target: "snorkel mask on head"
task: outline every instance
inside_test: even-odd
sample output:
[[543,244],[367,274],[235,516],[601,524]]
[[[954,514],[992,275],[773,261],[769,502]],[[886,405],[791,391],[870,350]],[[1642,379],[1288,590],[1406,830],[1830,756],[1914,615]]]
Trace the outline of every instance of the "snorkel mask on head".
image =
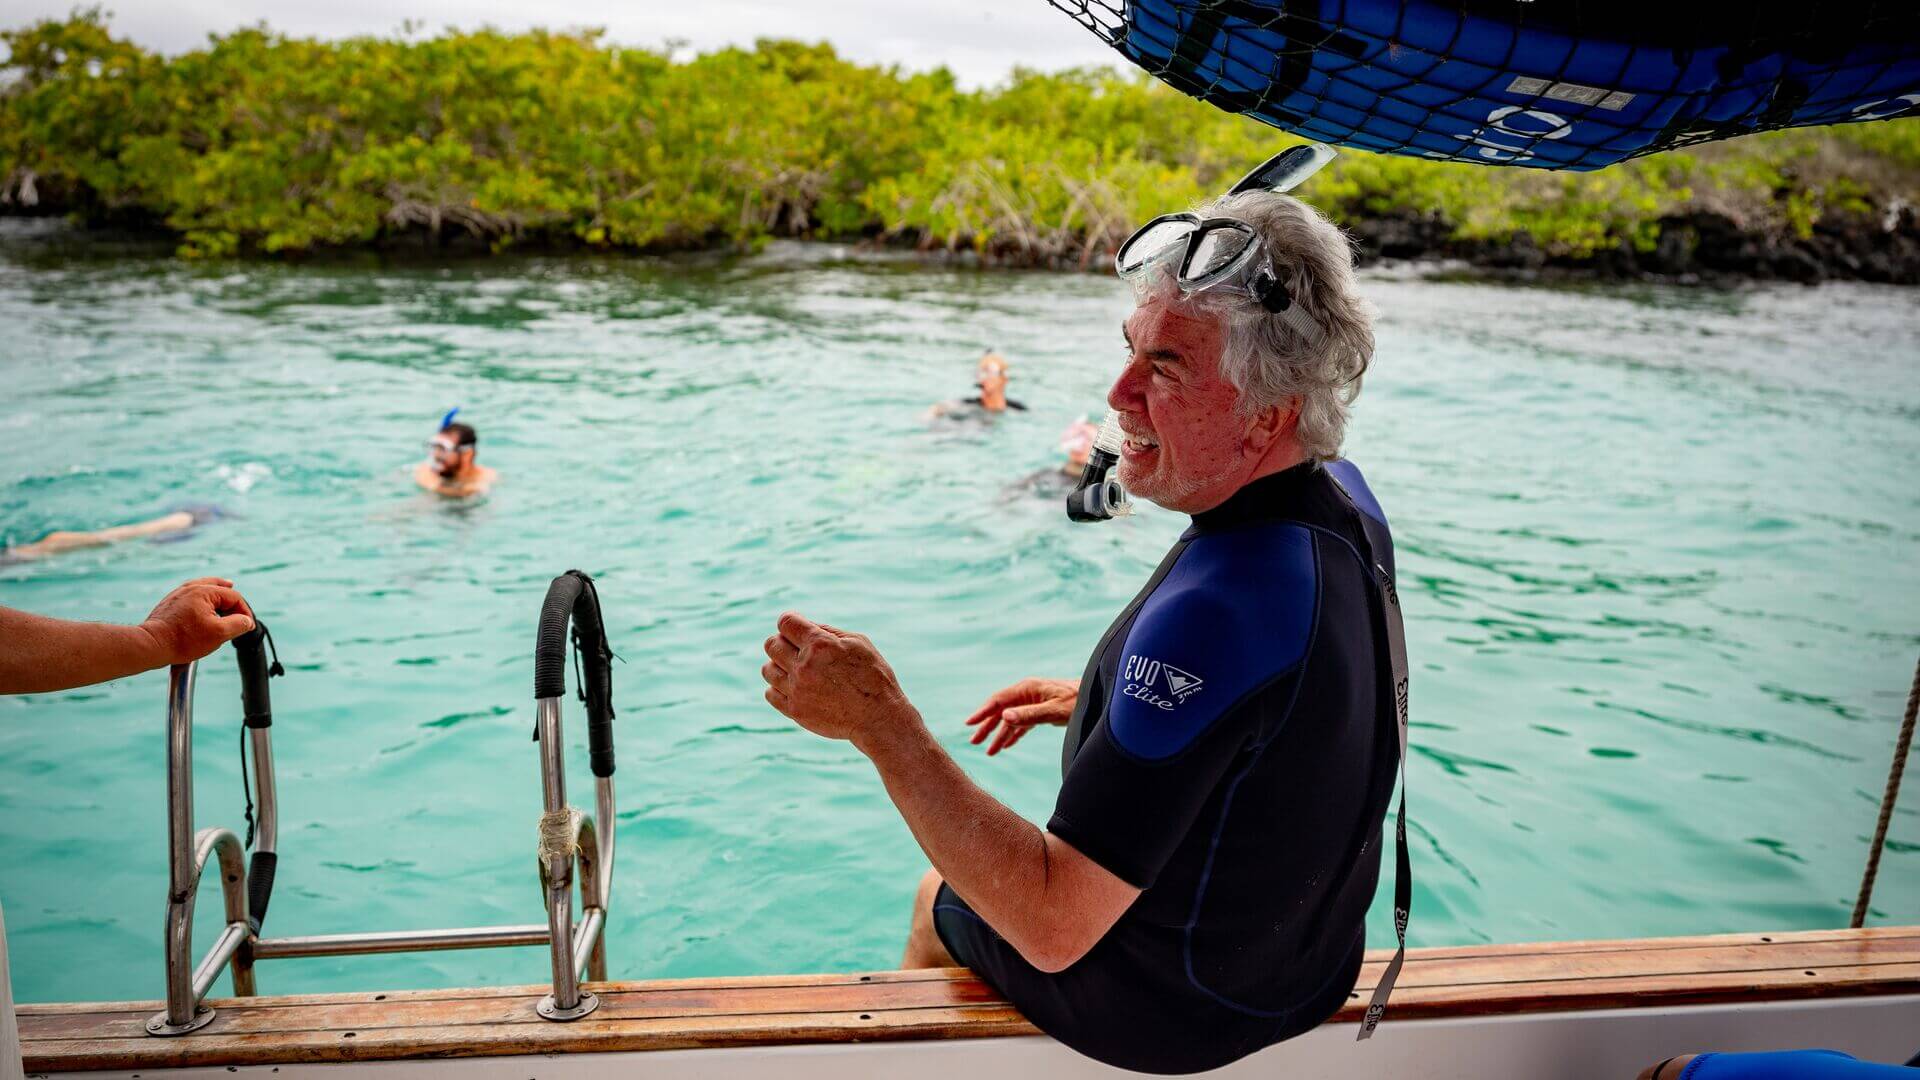
[[[1311,342],[1321,338],[1319,326],[1297,306],[1273,268],[1258,230],[1247,222],[1231,217],[1202,218],[1188,212],[1154,218],[1132,234],[1116,253],[1115,268],[1122,280],[1136,281],[1151,273],[1169,273],[1182,298],[1222,288],[1244,293]],[[1067,498],[1068,517],[1074,521],[1101,521],[1131,513],[1131,503],[1118,482],[1107,477],[1118,461],[1122,438],[1116,411],[1109,410],[1077,488]],[[1250,172],[1230,189],[1229,195],[1258,190],[1283,193],[1298,186],[1334,158],[1335,150],[1321,144],[1311,143],[1288,148]]]
[[[1309,341],[1317,341],[1322,333],[1311,317],[1293,305],[1292,297],[1279,280],[1258,230],[1248,222],[1232,217],[1201,218],[1188,212],[1157,217],[1140,228],[1120,247],[1115,260],[1116,271],[1123,280],[1135,281],[1153,273],[1169,273],[1182,298],[1225,289],[1246,295]],[[1295,145],[1259,166],[1230,189],[1229,196],[1260,189],[1280,194],[1295,188],[1333,159],[1335,152],[1322,144]]]

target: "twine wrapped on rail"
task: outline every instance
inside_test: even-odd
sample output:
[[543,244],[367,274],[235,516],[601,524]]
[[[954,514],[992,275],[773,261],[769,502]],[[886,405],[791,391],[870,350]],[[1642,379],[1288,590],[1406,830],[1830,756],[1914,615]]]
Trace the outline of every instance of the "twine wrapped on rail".
[[557,811],[543,812],[538,825],[539,838],[538,853],[543,885],[552,885],[548,878],[548,867],[555,856],[571,860],[580,853],[577,837],[584,814],[579,810],[569,806]]

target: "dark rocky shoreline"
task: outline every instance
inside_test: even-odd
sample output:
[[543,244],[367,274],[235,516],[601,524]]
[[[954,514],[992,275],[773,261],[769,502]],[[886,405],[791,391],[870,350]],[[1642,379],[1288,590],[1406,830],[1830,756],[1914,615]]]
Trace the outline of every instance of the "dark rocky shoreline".
[[[1651,251],[1639,251],[1626,242],[1581,259],[1544,251],[1525,231],[1501,242],[1455,239],[1451,224],[1436,216],[1401,212],[1373,217],[1349,226],[1360,266],[1385,263],[1440,264],[1506,280],[1642,281],[1719,286],[1771,281],[1816,284],[1827,280],[1920,286],[1920,212],[1905,206],[1879,223],[1860,217],[1818,221],[1807,238],[1744,227],[1726,215],[1702,210],[1660,218],[1660,238]],[[47,212],[0,214],[0,221],[37,219],[35,246],[48,253],[165,256],[179,243],[177,235],[149,220],[124,216],[98,224],[78,223]],[[458,261],[496,257],[488,247],[462,235],[428,236],[422,229],[389,233],[370,245],[267,257],[277,261],[328,262],[339,260]],[[920,237],[869,235],[825,240],[862,249],[953,264],[1022,269],[1103,270],[1107,263],[1035,267],[1013,260],[929,248]],[[510,249],[513,255],[658,255],[672,252],[610,252],[559,235],[527,238]],[[722,243],[708,253],[723,253]]]
[[1454,240],[1450,224],[1437,218],[1409,214],[1374,217],[1350,227],[1363,265],[1386,260],[1452,260],[1505,276],[1544,273],[1554,276],[1606,280],[1653,280],[1684,283],[1733,283],[1743,281],[1786,281],[1812,284],[1824,281],[1855,281],[1920,286],[1920,215],[1910,206],[1891,213],[1885,223],[1862,218],[1822,219],[1807,238],[1747,229],[1725,215],[1701,210],[1659,219],[1660,239],[1651,251],[1638,251],[1626,242],[1582,260],[1548,254],[1524,231],[1504,243]]

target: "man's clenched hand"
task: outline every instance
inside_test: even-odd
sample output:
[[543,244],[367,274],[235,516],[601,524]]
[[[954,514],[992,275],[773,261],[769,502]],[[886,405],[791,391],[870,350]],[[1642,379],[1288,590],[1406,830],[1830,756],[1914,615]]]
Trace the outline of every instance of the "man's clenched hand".
[[164,596],[140,627],[153,640],[158,666],[189,663],[204,658],[229,641],[253,629],[255,624],[249,605],[227,579],[208,577],[188,581]]
[[768,685],[764,696],[772,706],[808,730],[828,738],[850,740],[864,752],[892,736],[904,734],[920,721],[901,689],[893,670],[867,637],[808,620],[795,612],[786,612],[778,619],[777,632],[763,643],[769,659],[760,672]]

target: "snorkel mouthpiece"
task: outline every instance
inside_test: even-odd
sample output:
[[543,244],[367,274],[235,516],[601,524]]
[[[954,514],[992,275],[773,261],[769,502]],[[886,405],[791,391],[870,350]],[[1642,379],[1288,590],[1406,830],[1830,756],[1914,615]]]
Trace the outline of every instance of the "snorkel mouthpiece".
[[1065,499],[1069,519],[1076,522],[1102,521],[1132,514],[1132,503],[1117,479],[1109,479],[1109,474],[1118,463],[1123,437],[1118,421],[1117,411],[1109,410],[1099,430],[1077,486]]

